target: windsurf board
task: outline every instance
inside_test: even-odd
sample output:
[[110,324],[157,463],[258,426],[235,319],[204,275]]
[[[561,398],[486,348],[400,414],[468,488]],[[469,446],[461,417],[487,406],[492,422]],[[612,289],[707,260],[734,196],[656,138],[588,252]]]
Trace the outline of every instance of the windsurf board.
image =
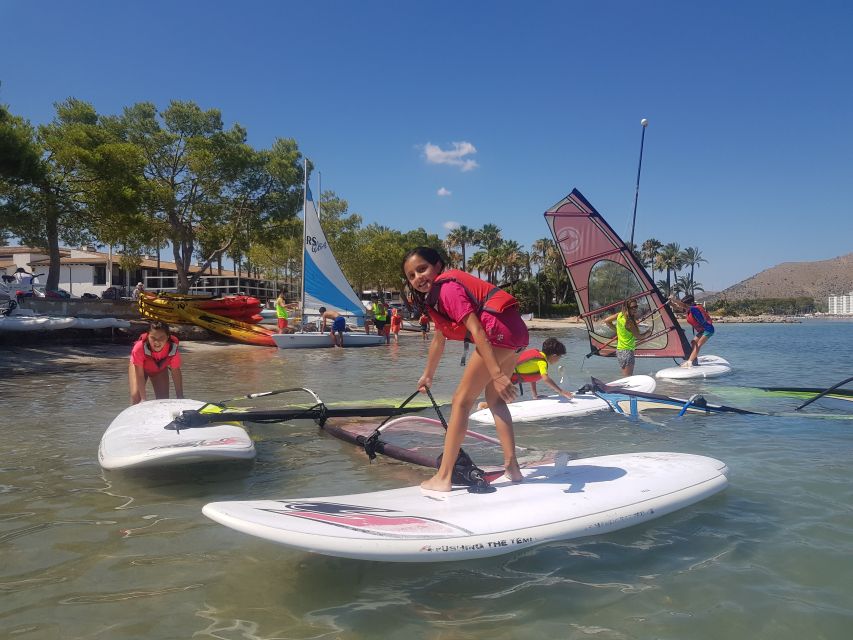
[[253,442],[245,430],[233,423],[217,424],[178,431],[163,428],[184,410],[198,410],[205,402],[187,399],[163,399],[147,401],[126,408],[112,422],[103,435],[99,447],[98,456],[101,466],[106,469],[134,469],[208,462],[251,460],[256,454]]
[[730,373],[732,370],[731,364],[722,357],[711,355],[700,355],[698,358],[698,364],[688,368],[679,366],[671,367],[660,370],[655,374],[658,379],[685,380],[688,379],[709,378],[721,376]]
[[[520,400],[507,405],[510,411],[513,422],[525,422],[560,417],[575,417],[610,409],[607,401],[600,398],[592,392],[576,394],[571,400],[559,395],[552,395],[540,399]],[[608,386],[643,392],[654,392],[657,383],[652,377],[644,375],[636,375],[609,382]],[[479,410],[471,415],[470,419],[479,423],[494,424],[494,419],[490,410],[487,408]]]
[[471,493],[463,486],[446,493],[424,491],[418,486],[371,493],[299,499],[216,502],[207,504],[202,513],[217,522],[238,531],[301,550],[326,555],[365,560],[404,562],[434,562],[473,559],[500,555],[546,543],[611,532],[661,517],[711,496],[727,487],[727,465],[717,459],[689,454],[660,452],[613,455],[540,465],[523,469],[525,481],[515,484],[506,479],[492,483],[493,493]]

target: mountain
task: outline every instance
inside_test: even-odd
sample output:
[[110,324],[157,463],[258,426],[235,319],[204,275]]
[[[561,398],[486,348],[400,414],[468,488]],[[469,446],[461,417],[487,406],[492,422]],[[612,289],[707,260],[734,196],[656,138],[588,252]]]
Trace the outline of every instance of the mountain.
[[846,255],[827,260],[810,262],[786,262],[765,270],[716,294],[714,298],[724,298],[728,300],[736,300],[762,298],[789,298],[803,296],[811,297],[820,302],[826,303],[828,296],[848,293],[853,291],[853,252]]

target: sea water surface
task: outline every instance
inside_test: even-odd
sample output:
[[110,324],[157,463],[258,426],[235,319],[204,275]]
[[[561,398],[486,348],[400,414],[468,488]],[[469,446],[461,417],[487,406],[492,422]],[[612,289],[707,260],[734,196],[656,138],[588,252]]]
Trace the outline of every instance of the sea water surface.
[[[646,451],[678,451],[714,456],[729,464],[731,484],[725,492],[668,516],[611,534],[552,544],[484,560],[429,564],[365,562],[306,554],[232,531],[203,517],[202,505],[217,500],[323,496],[409,486],[426,478],[430,472],[403,464],[368,463],[363,453],[321,433],[308,421],[253,428],[259,454],[254,465],[136,474],[103,471],[97,463],[98,442],[107,425],[127,404],[126,361],[121,353],[81,371],[0,378],[0,638],[108,638],[112,640],[186,638],[254,639],[360,638],[427,639],[595,638],[599,640],[759,638],[785,640],[849,638],[853,614],[853,421],[790,414],[797,401],[771,405],[758,394],[733,387],[830,385],[851,375],[852,322],[807,321],[801,324],[721,325],[704,352],[728,358],[735,373],[714,381],[659,384],[658,391],[684,397],[700,392],[713,401],[788,414],[769,416],[677,416],[668,413],[633,421],[605,412],[577,419],[517,425],[519,443],[577,451],[583,456]],[[328,401],[402,400],[410,393],[423,368],[426,347],[418,337],[407,337],[397,346],[352,350],[281,351],[246,347],[204,350],[184,355],[184,376],[188,398],[220,400],[255,391],[306,384]],[[533,332],[533,345],[550,335],[564,340],[570,351],[563,361],[567,388],[581,386],[591,374],[606,380],[620,377],[614,359],[583,358],[589,347],[582,330]],[[460,374],[458,352],[449,348],[436,380],[436,394],[448,399]],[[649,373],[673,363],[641,359],[636,373]]]

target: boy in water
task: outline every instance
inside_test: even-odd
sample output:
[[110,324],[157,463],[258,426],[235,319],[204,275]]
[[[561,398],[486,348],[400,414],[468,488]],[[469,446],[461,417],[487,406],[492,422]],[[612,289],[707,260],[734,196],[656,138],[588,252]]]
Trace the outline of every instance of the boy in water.
[[320,331],[325,332],[327,328],[327,322],[331,321],[330,337],[334,347],[343,347],[344,333],[346,326],[345,318],[338,311],[328,310],[324,307],[319,308],[321,323]]
[[512,382],[521,381],[529,382],[533,398],[540,398],[537,391],[537,382],[542,382],[554,390],[557,394],[569,399],[573,398],[574,393],[563,390],[548,374],[548,366],[557,364],[566,351],[564,344],[555,338],[548,338],[543,343],[541,350],[529,349],[521,353],[518,358]]

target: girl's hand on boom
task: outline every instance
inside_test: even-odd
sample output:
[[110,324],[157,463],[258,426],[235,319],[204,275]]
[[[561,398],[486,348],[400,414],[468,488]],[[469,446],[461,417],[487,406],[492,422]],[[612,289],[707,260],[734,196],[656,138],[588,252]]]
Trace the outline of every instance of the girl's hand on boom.
[[418,390],[422,393],[425,393],[427,389],[431,387],[432,383],[432,378],[423,374],[418,381],[417,386]]

